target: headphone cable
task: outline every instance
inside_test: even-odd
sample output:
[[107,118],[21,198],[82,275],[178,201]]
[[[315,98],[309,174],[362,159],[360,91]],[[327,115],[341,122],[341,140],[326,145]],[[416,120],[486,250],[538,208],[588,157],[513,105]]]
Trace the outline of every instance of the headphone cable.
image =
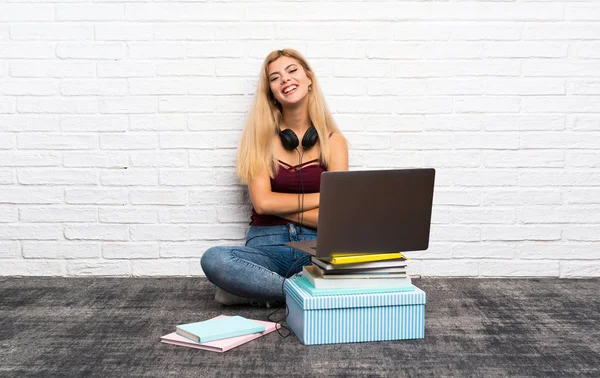
[[[294,332],[290,329],[281,323],[286,321],[289,314],[289,309],[285,300],[284,303],[278,308],[269,314],[267,316],[267,320],[275,323],[280,326],[275,328],[281,337],[285,338],[289,336]],[[283,278],[281,290],[285,298],[285,291],[284,287],[285,285],[285,281],[290,278],[290,273],[292,272],[299,262],[302,262],[302,258],[297,258],[288,270]],[[278,311],[285,308],[285,314],[283,318],[277,319],[272,319]],[[288,331],[287,335],[282,335],[280,328],[284,328]]]
[[[300,192],[298,196],[300,211],[298,215],[298,221],[300,229],[300,233],[302,233],[303,220],[304,214],[304,190],[303,179],[302,168],[303,170],[302,164],[303,154],[304,152],[301,154],[298,148],[295,149],[297,150],[299,157],[299,163],[298,167],[300,175]],[[302,198],[301,200],[301,204],[300,201],[300,193]]]

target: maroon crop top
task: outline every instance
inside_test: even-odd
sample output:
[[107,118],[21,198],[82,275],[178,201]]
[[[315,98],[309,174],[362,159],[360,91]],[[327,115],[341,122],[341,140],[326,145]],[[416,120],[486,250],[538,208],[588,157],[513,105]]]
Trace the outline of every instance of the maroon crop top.
[[[321,164],[312,164],[319,161],[316,159],[305,162],[300,165],[292,166],[279,160],[280,165],[276,176],[270,180],[271,184],[271,189],[273,192],[288,193],[301,193],[301,183],[300,176],[302,173],[302,181],[304,189],[304,193],[316,193],[320,191],[320,176],[326,169]],[[257,226],[264,226],[285,225],[289,223],[296,223],[279,217],[274,215],[258,214],[253,207],[252,212],[250,225]]]

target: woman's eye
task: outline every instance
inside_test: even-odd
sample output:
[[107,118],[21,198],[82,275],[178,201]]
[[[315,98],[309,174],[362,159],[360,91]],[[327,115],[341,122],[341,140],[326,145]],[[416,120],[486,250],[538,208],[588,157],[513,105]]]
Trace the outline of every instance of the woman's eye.
[[292,73],[294,72],[297,71],[297,69],[293,69],[288,72]]
[[278,80],[278,77],[273,77],[270,81],[272,82]]

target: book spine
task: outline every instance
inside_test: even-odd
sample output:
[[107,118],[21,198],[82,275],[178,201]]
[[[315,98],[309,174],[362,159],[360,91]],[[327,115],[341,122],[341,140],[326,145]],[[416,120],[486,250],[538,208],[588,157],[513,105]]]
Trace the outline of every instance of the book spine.
[[202,343],[219,340],[229,338],[262,332],[264,331],[265,327],[260,327],[255,329],[231,332],[226,332],[207,336],[202,338],[198,338],[200,343]]
[[369,255],[352,256],[338,257],[332,257],[330,261],[333,264],[348,264],[365,262],[380,261],[390,260],[402,258],[402,256],[399,252],[398,254],[384,255],[379,254]]
[[176,333],[181,336],[193,341],[196,342],[200,343],[200,338],[187,332],[183,331],[179,329],[176,329]]

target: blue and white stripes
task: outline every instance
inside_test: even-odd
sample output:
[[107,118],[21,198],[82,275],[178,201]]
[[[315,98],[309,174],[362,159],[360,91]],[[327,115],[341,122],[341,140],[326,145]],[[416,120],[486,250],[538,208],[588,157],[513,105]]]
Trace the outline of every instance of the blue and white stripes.
[[415,304],[425,304],[426,300],[426,293],[414,286],[414,290],[409,291],[381,293],[362,294],[327,296],[312,296],[299,285],[295,282],[295,278],[285,280],[286,290],[297,301],[304,310],[359,307],[384,306],[399,306]]
[[424,338],[424,316],[426,296],[424,292],[417,288],[410,292],[404,292],[369,294],[317,297],[312,297],[307,293],[292,280],[286,280],[286,287],[287,301],[289,310],[288,323],[300,340],[306,345],[410,339]]

